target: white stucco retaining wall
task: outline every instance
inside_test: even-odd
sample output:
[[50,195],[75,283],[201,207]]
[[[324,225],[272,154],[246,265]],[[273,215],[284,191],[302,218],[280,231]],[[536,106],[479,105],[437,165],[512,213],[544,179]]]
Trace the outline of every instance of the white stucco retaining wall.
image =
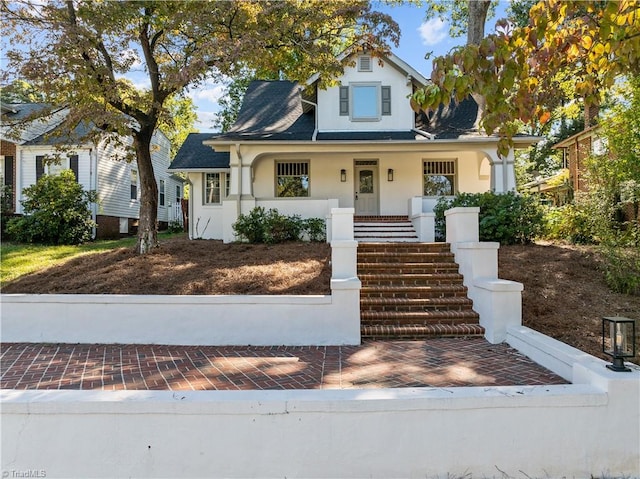
[[124,343],[137,344],[214,345],[343,345],[360,343],[359,295],[360,282],[356,277],[331,281],[332,294],[325,296],[139,296],[113,295],[2,295],[2,316],[0,336],[3,342]]
[[123,477],[239,477],[377,478],[400,477],[601,477],[640,477],[640,442],[638,429],[640,392],[640,367],[627,374],[609,372],[601,361],[594,358],[577,366],[583,383],[557,386],[380,389],[376,390],[278,391],[117,391],[1,391],[2,411],[2,471],[46,471],[46,478]]

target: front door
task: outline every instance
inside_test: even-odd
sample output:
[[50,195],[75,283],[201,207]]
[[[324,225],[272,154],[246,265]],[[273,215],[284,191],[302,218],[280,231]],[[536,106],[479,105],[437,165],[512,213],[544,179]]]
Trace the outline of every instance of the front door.
[[378,170],[377,161],[370,160],[368,161],[356,161],[355,172],[355,214],[362,216],[374,216],[378,215],[378,204],[379,200],[378,187]]

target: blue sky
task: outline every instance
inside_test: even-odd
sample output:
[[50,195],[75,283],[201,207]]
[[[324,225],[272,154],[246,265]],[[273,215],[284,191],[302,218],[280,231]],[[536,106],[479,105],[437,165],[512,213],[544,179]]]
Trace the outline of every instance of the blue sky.
[[[424,7],[417,7],[411,4],[405,4],[400,6],[392,7],[380,4],[377,9],[389,14],[400,25],[401,33],[400,46],[392,48],[392,52],[424,75],[430,77],[432,60],[436,56],[445,54],[455,46],[463,44],[467,38],[449,38],[449,26],[436,19],[425,21]],[[190,94],[198,108],[197,112],[200,120],[196,127],[201,132],[210,132],[215,131],[213,127],[213,116],[218,109],[217,100],[222,92],[222,87],[213,83],[208,83],[196,91],[191,91]],[[486,31],[491,33],[494,29],[496,19],[504,18],[508,0],[502,0],[498,6],[495,17],[487,22]],[[426,60],[424,55],[428,52],[433,52],[430,59]]]

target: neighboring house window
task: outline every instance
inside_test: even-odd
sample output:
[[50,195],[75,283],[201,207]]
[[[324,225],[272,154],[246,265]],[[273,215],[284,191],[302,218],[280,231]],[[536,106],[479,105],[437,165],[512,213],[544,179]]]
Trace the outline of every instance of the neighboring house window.
[[130,199],[133,200],[137,200],[138,198],[138,175],[137,170],[131,170],[130,181]]
[[161,179],[159,182],[159,205],[161,206],[165,206],[165,180]]
[[310,196],[309,191],[310,180],[309,171],[309,162],[305,161],[297,162],[276,162],[276,197],[306,197]]
[[381,116],[386,116],[391,115],[391,86],[382,86],[377,83],[355,83],[348,86],[341,86],[339,89],[339,112],[340,116],[350,116],[351,121],[379,121]]
[[229,192],[229,175],[222,173],[207,173],[204,179],[205,183],[204,188],[204,204],[221,204],[222,200],[228,196]]
[[439,160],[437,161],[424,161],[424,196],[447,196],[454,195],[455,191],[455,160],[449,160],[445,161]]
[[45,166],[45,156],[36,156],[36,180],[38,180],[46,173],[50,175],[56,175],[66,169],[71,169],[74,174],[77,182],[79,177],[79,162],[78,155],[71,155],[65,159],[63,159],[56,163],[52,162]]
[[176,185],[176,203],[180,203],[182,195],[181,194],[181,187],[178,185]]

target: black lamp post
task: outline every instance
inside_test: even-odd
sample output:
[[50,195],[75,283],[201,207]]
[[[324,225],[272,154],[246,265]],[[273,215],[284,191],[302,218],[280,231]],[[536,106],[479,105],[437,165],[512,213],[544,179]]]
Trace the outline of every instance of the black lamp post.
[[613,371],[622,372],[632,371],[624,365],[624,358],[635,358],[635,342],[636,338],[635,329],[635,320],[621,317],[602,317],[603,336],[603,344],[602,342],[603,353],[612,357],[612,364],[605,366]]

